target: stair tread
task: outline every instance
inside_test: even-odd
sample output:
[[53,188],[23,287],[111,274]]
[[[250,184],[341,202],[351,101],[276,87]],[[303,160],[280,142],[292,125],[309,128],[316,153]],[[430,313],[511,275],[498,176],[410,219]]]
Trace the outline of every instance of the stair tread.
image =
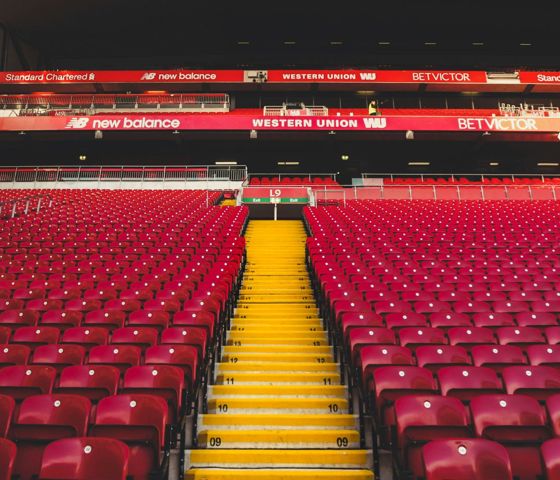
[[240,469],[197,468],[187,471],[185,480],[217,480],[240,479],[248,478],[262,480],[272,479],[277,480],[297,480],[301,479],[308,480],[335,479],[360,480],[369,480],[373,479],[373,474],[370,470],[362,469],[313,469],[309,468],[299,469]]

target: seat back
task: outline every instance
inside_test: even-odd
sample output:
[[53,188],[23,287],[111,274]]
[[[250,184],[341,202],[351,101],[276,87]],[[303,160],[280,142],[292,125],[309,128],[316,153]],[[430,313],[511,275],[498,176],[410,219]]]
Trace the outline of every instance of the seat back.
[[435,440],[425,445],[422,449],[422,456],[424,467],[424,476],[426,480],[472,480],[477,479],[512,480],[512,472],[509,457],[505,448],[498,443],[483,439],[455,439],[451,440]]
[[97,402],[104,397],[116,394],[119,382],[120,372],[116,367],[105,365],[78,365],[64,368],[60,375],[58,386],[55,390],[59,393],[75,394],[85,396],[93,402]]
[[126,480],[128,472],[129,452],[127,445],[117,439],[88,437],[78,437],[58,440],[51,443],[44,449],[39,477],[40,480],[68,480],[83,479]]
[[4,438],[0,438],[0,480],[11,480],[16,457],[17,450],[16,446],[13,442],[9,440]]
[[134,394],[124,394],[103,398],[98,404],[95,422],[91,429],[91,435],[98,437],[111,437],[122,441],[128,445],[130,450],[129,475],[136,477],[145,478],[159,467],[160,452],[164,444],[165,430],[168,419],[168,409],[166,401],[160,397],[152,395]]
[[0,394],[11,396],[16,402],[20,402],[27,397],[31,395],[46,394],[51,392],[53,387],[56,375],[56,370],[48,366],[19,365],[17,366],[11,366],[0,369]]

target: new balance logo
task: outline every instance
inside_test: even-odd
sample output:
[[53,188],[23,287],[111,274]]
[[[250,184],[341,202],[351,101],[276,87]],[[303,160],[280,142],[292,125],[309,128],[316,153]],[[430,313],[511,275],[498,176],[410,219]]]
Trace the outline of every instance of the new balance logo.
[[157,74],[152,72],[148,72],[144,74],[143,74],[141,78],[141,80],[145,80],[150,81],[155,79],[156,75]]
[[81,129],[85,128],[88,124],[89,120],[89,118],[85,117],[72,117],[67,123],[65,128],[70,129]]

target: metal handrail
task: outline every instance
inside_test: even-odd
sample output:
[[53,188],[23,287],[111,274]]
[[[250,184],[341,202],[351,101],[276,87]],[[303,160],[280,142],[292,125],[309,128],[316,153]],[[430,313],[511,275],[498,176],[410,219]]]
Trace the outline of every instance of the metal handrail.
[[277,178],[279,181],[283,178],[290,177],[305,178],[309,180],[310,184],[301,184],[285,185],[288,186],[311,186],[316,185],[311,182],[311,178],[314,177],[330,178],[336,182],[337,173],[318,173],[308,172],[304,173],[298,172],[270,173],[271,172],[257,173],[249,173],[243,186],[255,186],[250,184],[251,179],[256,177],[257,178],[263,177],[272,178]]
[[229,110],[231,104],[229,95],[224,93],[183,93],[171,94],[164,93],[160,94],[64,94],[42,95],[0,95],[0,109],[15,110],[28,114],[40,114],[44,112],[68,110],[72,111],[81,110],[117,110],[168,109],[172,108],[178,110],[214,108]]
[[[25,201],[25,205],[23,213],[27,215],[30,210],[31,202],[36,199],[38,200],[36,207],[32,209],[39,213],[44,199],[48,200],[48,207],[51,207],[53,202],[52,196],[48,194],[38,194],[19,198],[11,199],[0,201],[0,218],[14,218],[18,211],[17,206]],[[8,206],[12,207],[8,209],[4,208]]]
[[539,178],[544,182],[544,178],[555,178],[560,177],[560,175],[552,173],[548,174],[538,173],[539,174],[531,173],[367,173],[363,172],[361,175],[362,179],[371,178],[389,178],[393,180],[396,178],[419,178],[423,180],[425,178],[445,178],[454,180],[460,177],[464,177],[468,178],[473,177],[480,178],[483,183],[485,179],[500,178],[510,178],[514,181],[521,178]]
[[[527,201],[550,200],[556,201],[560,199],[556,188],[560,189],[560,185],[549,184],[537,185],[523,184],[511,185],[483,185],[479,184],[471,185],[465,184],[441,185],[399,184],[397,185],[350,186],[341,186],[335,189],[330,186],[314,186],[313,191],[314,204],[320,204],[324,202],[341,202],[345,207],[347,201],[364,200],[381,200],[385,199],[398,200],[446,200],[438,192],[454,190],[457,198],[448,198],[448,200],[462,201],[475,200],[523,200]],[[465,198],[466,191],[479,192],[480,196],[476,198]],[[503,198],[497,198],[489,197],[489,192],[498,192],[503,191]],[[548,198],[542,195],[535,195],[536,192],[550,192]],[[401,192],[400,196],[388,196],[387,192]],[[514,194],[522,191],[526,192],[527,198]],[[367,199],[367,190],[376,193]],[[416,198],[414,193],[422,191],[422,196]]]
[[247,167],[243,165],[227,166],[198,165],[156,166],[143,165],[139,166],[118,166],[108,165],[106,166],[36,166],[30,167],[12,166],[0,167],[0,186],[6,186],[6,184],[50,182],[75,182],[79,181],[90,182],[173,182],[204,181],[208,182],[219,181],[226,181],[243,182],[247,177]]

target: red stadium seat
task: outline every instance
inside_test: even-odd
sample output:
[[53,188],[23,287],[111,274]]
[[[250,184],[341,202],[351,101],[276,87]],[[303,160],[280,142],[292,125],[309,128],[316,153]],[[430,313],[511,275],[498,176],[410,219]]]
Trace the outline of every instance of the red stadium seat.
[[39,319],[39,312],[31,310],[6,310],[0,313],[0,325],[6,326],[14,329],[18,328],[22,326],[36,326]]
[[524,365],[528,363],[526,358],[521,348],[513,345],[479,345],[472,348],[471,353],[473,360],[474,366],[487,367],[491,368],[499,373],[501,373],[505,367],[515,365]]
[[120,371],[115,367],[107,365],[77,365],[67,367],[62,370],[58,384],[54,391],[59,393],[74,394],[86,397],[93,403],[97,403],[102,398],[116,394],[119,385]]
[[394,412],[394,403],[397,398],[407,395],[416,394],[432,394],[437,393],[437,386],[431,372],[426,369],[414,366],[385,366],[376,369],[373,373],[373,388],[372,393],[375,399],[375,405],[376,413],[380,423],[387,426],[395,425]]
[[84,436],[87,430],[91,405],[87,398],[75,395],[54,394],[31,396],[22,402],[17,419],[12,426],[10,437],[16,441],[18,449],[15,468],[15,472],[23,479],[28,479],[39,473],[42,454],[45,444],[58,439],[67,437]]
[[0,480],[12,480],[12,475],[17,453],[17,448],[15,444],[11,441],[4,438],[0,438]]
[[501,480],[513,480],[509,456],[506,449],[498,443],[483,439],[453,439],[451,440],[435,440],[425,445],[422,449],[422,459],[424,466],[424,473],[423,477],[427,480],[480,480],[484,479]]
[[459,438],[470,436],[469,419],[465,408],[461,402],[455,398],[436,395],[411,395],[398,398],[395,403],[395,411],[398,447],[401,451],[401,459],[406,469],[414,473],[415,478],[422,476],[421,446],[434,439]]
[[543,475],[540,458],[539,445],[550,437],[546,416],[538,401],[525,395],[485,395],[471,399],[470,406],[475,433],[479,437],[497,441],[506,446],[511,462],[513,475],[517,478],[524,479],[538,478]]
[[42,345],[34,349],[32,360],[29,364],[36,365],[44,365],[54,367],[59,374],[65,367],[72,365],[81,365],[83,362],[85,357],[86,351],[84,347],[79,345],[52,345]]
[[527,356],[531,365],[537,366],[541,365],[546,366],[551,366],[556,368],[560,368],[560,345],[540,345],[529,345],[526,350]]
[[32,348],[42,345],[58,343],[60,332],[57,328],[51,327],[21,327],[15,331],[11,340],[11,343],[18,343],[26,345]]
[[496,343],[496,340],[491,329],[476,327],[455,327],[449,329],[447,333],[450,345],[454,345],[461,346],[470,351],[475,345],[487,345]]
[[415,364],[412,352],[409,348],[393,345],[363,345],[359,352],[359,361],[356,366],[361,369],[359,373],[363,387],[367,386],[369,381],[373,378],[373,372],[378,368],[384,366],[414,366]]
[[437,374],[442,395],[457,397],[464,402],[468,402],[474,397],[483,394],[495,394],[503,392],[503,388],[502,383],[494,370],[486,367],[462,366],[442,367]]
[[69,328],[79,326],[82,320],[83,316],[81,312],[60,310],[51,310],[43,313],[39,321],[39,325],[44,326],[49,326],[57,328],[62,332]]
[[198,348],[199,356],[199,360],[203,360],[206,356],[207,344],[207,334],[206,330],[198,327],[172,327],[164,330],[161,334],[160,344],[192,345]]
[[499,342],[502,345],[511,345],[524,346],[532,344],[546,343],[545,339],[542,333],[539,329],[531,327],[502,327],[496,330],[496,334]]
[[418,367],[426,368],[435,373],[442,367],[455,365],[471,365],[471,360],[467,352],[463,347],[447,345],[428,345],[418,347],[415,352]]
[[126,315],[123,311],[115,310],[95,310],[87,312],[84,318],[83,326],[92,327],[98,327],[105,328],[111,331],[115,329],[124,327]]
[[167,365],[143,365],[145,366],[131,367],[125,373],[121,393],[139,393],[157,395],[163,398],[168,403],[169,419],[169,423],[176,423],[181,417],[182,409],[186,402],[186,393],[184,382],[184,373],[180,368]]
[[399,330],[399,341],[400,345],[414,350],[418,347],[424,345],[443,345],[447,343],[447,340],[445,336],[444,331],[436,328],[429,328],[431,327],[424,328],[409,327]]
[[104,328],[96,327],[73,327],[66,330],[63,334],[61,344],[75,344],[84,347],[87,351],[98,345],[105,345],[108,340],[108,332]]
[[145,365],[167,365],[179,367],[184,373],[188,388],[192,390],[198,381],[198,353],[197,348],[191,345],[157,345],[147,349],[145,353]]
[[143,327],[122,327],[124,328],[119,328],[113,331],[111,338],[111,345],[132,345],[140,347],[143,350],[157,343],[158,333],[155,328]]
[[540,449],[547,479],[553,479],[560,478],[560,438],[555,438],[546,441],[542,444]]
[[127,445],[117,439],[87,437],[79,437],[77,438],[69,438],[55,441],[47,445],[44,449],[39,476],[39,480],[68,480],[83,479],[126,480],[128,472],[129,452]]
[[20,402],[27,397],[32,395],[45,394],[51,393],[55,381],[56,371],[54,368],[46,366],[28,366],[19,365],[15,366],[11,366],[0,369],[0,394],[11,396],[16,402]]
[[132,345],[101,345],[94,347],[90,350],[87,363],[90,365],[103,365],[114,366],[122,373],[128,368],[139,365],[142,357],[142,352],[140,347]]
[[31,353],[31,348],[25,345],[9,344],[11,345],[6,345],[0,346],[0,368],[7,366],[16,365],[25,365],[28,363]]
[[9,396],[5,395],[0,395],[0,438],[6,438],[8,433],[9,428],[11,424],[14,413],[15,406],[15,402],[13,398]]
[[161,450],[164,446],[165,431],[168,420],[167,403],[162,398],[153,395],[131,394],[124,394],[103,398],[98,404],[95,422],[90,430],[90,434],[96,437],[108,437],[118,439],[128,445],[130,452],[128,474],[134,478],[146,478],[158,470]]
[[529,395],[540,401],[544,401],[549,397],[560,392],[560,370],[549,366],[512,366],[504,369],[502,374],[506,391],[510,394],[522,394]]

